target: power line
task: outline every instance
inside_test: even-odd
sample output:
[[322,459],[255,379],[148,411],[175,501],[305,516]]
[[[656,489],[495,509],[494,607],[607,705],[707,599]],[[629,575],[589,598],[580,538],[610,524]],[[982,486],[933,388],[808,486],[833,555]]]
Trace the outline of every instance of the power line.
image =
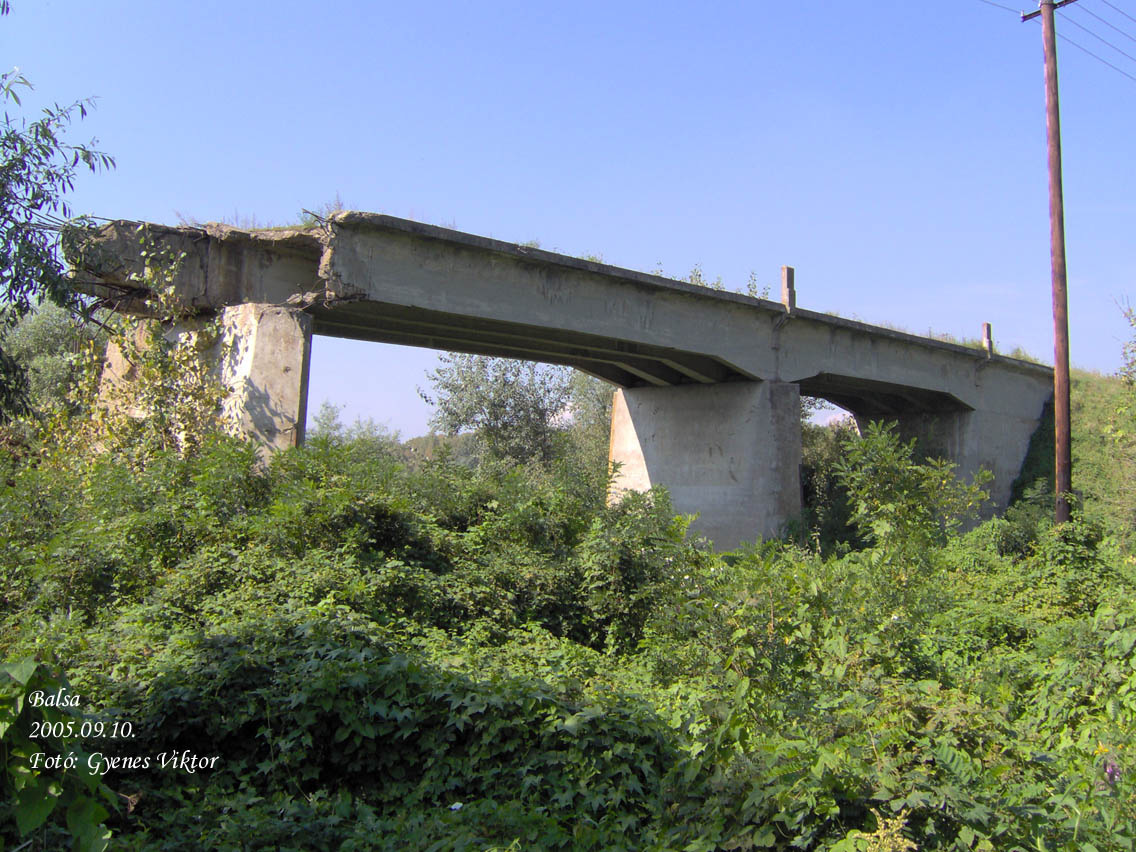
[[1020,10],[1017,10],[1007,6],[994,2],[991,0],[981,0],[979,1],[991,6],[1009,11],[1015,14],[1020,14]]
[[1075,47],[1106,65],[1136,83],[1136,77],[1104,59],[1076,42],[1061,34],[1057,36],[1072,46]]
[[1134,18],[1116,6],[1108,0],[1101,0],[1103,3],[1113,9],[1117,12],[1135,23],[1136,23],[1136,18]]
[[[1127,72],[1105,59],[1101,57],[1092,51],[1069,38],[1062,33],[1058,33],[1057,37],[1063,41],[1087,54],[1110,68],[1120,74],[1136,83],[1136,76],[1133,75]],[[979,1],[994,6],[1011,11],[1016,11],[1005,6],[992,2],[992,0],[981,0]],[[1113,8],[1117,8],[1108,3],[1108,0],[1100,0]],[[1129,16],[1122,12],[1127,18]],[[1136,23],[1136,18],[1132,20]],[[1066,15],[1066,20],[1069,20]]]
[[[1125,71],[1117,66],[1076,42],[1061,33],[1057,33],[1057,37],[1063,41],[1087,54],[1110,68],[1120,74],[1136,83],[1136,76]],[[979,0],[979,2],[1017,14],[1021,14],[1019,11],[991,0]],[[1120,52],[1132,60],[1133,57],[1121,50],[1086,28],[1082,26],[1081,28],[1084,29],[1092,35]],[[1100,0],[1115,9],[1116,7],[1107,0]],[[1066,20],[1070,23],[1080,26],[1066,16]],[[1122,31],[1120,32],[1130,38],[1133,38]],[[1132,18],[1118,9],[1126,17]],[[1098,17],[1094,13],[1094,17]],[[1136,19],[1132,19],[1135,23]]]
[[1129,59],[1136,62],[1136,58],[1110,42],[1086,27],[1067,17],[1064,18],[1066,22],[1077,27]]
[[1096,14],[1089,9],[1082,6],[1077,6],[1077,8],[1100,21],[1102,23],[1129,39],[1136,42],[1136,37],[1133,36],[1110,22],[1104,18]]

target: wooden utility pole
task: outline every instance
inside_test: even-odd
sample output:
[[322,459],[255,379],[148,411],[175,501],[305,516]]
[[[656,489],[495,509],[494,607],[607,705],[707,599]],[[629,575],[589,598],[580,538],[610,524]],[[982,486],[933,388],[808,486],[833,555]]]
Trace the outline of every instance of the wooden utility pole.
[[1055,519],[1058,524],[1070,519],[1070,506],[1066,496],[1072,491],[1071,474],[1070,397],[1066,256],[1065,249],[1060,129],[1055,22],[1055,9],[1076,0],[1040,0],[1039,11],[1021,15],[1023,22],[1040,15],[1042,19],[1046,104],[1051,242],[1052,300],[1054,326],[1054,401],[1056,457],[1055,462]]

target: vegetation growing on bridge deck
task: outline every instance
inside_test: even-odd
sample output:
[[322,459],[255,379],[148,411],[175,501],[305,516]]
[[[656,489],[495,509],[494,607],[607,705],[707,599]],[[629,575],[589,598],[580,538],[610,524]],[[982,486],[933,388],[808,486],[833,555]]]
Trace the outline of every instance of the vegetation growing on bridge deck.
[[[1136,584],[1131,545],[1130,387],[1086,373],[1076,383],[1083,509],[1073,524],[1051,528],[1047,498],[1027,495],[1005,515],[960,535],[950,523],[976,496],[881,429],[864,437],[814,426],[807,439],[812,511],[792,537],[717,556],[688,536],[660,491],[605,506],[602,464],[566,431],[553,432],[550,456],[523,464],[486,452],[476,464],[458,463],[443,449],[426,459],[389,436],[341,428],[327,411],[307,445],[260,463],[254,446],[209,430],[175,447],[59,440],[87,415],[73,404],[34,437],[3,450],[0,501],[0,648],[7,659],[42,661],[0,676],[0,720],[4,761],[0,835],[11,848],[59,849],[73,833],[86,848],[146,849],[259,848],[332,849],[1129,849],[1136,820]],[[99,756],[100,778],[75,769],[23,768],[35,752]],[[60,688],[64,677],[81,708],[32,707],[28,695]],[[116,722],[133,726],[129,740],[89,735]],[[34,740],[32,725],[63,724]]]

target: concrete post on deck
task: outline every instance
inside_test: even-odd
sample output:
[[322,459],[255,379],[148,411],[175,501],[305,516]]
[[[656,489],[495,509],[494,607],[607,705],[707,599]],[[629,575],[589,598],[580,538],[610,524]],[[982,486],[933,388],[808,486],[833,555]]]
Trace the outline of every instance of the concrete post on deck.
[[[216,375],[230,391],[223,404],[224,418],[234,432],[249,438],[267,449],[282,449],[302,443],[306,416],[312,318],[296,308],[270,304],[246,303],[223,308],[220,312],[221,335],[201,352]],[[102,375],[103,399],[111,405],[116,396],[107,386],[133,381],[134,369],[113,341],[108,347]],[[170,341],[198,335],[207,320],[187,319],[165,329],[164,336]],[[131,412],[135,416],[142,416],[143,412]]]
[[659,484],[668,489],[676,513],[700,513],[692,529],[709,537],[720,550],[731,549],[746,541],[778,535],[787,522],[801,513],[800,473],[801,445],[799,386],[791,383],[760,381],[623,389],[615,392],[609,459],[619,465],[613,484],[613,499],[626,490],[644,491]]

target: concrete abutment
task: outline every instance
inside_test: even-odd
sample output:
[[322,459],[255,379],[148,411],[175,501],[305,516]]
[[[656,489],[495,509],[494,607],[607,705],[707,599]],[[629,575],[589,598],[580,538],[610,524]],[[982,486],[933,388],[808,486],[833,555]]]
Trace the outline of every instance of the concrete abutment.
[[918,412],[895,416],[871,417],[856,416],[857,427],[862,431],[869,423],[875,421],[896,423],[898,436],[904,441],[916,440],[915,451],[922,457],[943,459],[956,465],[955,475],[968,481],[984,469],[993,476],[985,486],[991,498],[980,513],[985,517],[1005,509],[1011,501],[1013,484],[1019,475],[1028,450],[1031,437],[1048,399],[1044,394],[1038,394],[1036,404],[1038,415],[990,410],[935,412]]

